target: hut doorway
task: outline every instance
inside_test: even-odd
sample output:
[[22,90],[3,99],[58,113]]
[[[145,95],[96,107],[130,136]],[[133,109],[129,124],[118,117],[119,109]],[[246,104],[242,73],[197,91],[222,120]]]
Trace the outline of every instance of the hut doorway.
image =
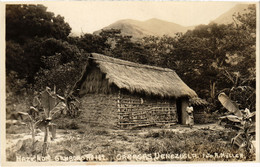
[[178,123],[181,124],[182,124],[182,101],[179,97],[176,101],[177,109]]
[[186,112],[186,109],[188,105],[188,98],[179,98],[178,100],[177,98],[176,104],[177,102],[177,107],[178,119],[178,123],[184,125],[186,125],[186,121],[188,116]]

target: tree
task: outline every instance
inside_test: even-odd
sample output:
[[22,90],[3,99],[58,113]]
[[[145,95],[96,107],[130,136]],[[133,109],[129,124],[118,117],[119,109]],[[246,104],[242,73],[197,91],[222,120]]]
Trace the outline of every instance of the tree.
[[[20,44],[16,42],[9,40],[11,41],[6,41],[6,65],[7,73],[9,73],[11,71],[18,71],[22,70],[23,67],[24,69],[23,64],[24,60],[23,59],[24,50]],[[22,69],[19,69],[20,68]]]
[[83,49],[87,52],[89,53],[94,52],[100,53],[109,56],[122,59],[139,63],[143,63],[146,64],[147,62],[147,50],[145,50],[142,44],[137,42],[133,41],[131,36],[125,36],[121,34],[121,30],[115,29],[110,29],[108,30],[103,30],[97,35],[85,34],[79,39],[78,46]]
[[41,47],[42,41],[41,39],[35,38],[34,40],[28,39],[26,44],[22,45],[16,42],[10,40],[6,42],[6,68],[7,76],[8,76],[10,72],[15,71],[20,79],[26,79],[29,83],[33,83],[33,77],[37,71],[38,71],[41,66],[41,62],[40,60],[41,56],[38,52]]
[[48,12],[46,7],[42,5],[31,5],[22,4],[18,5],[7,5],[6,8],[6,60],[7,78],[12,70],[17,73],[18,78],[27,80],[28,84],[34,84],[34,75],[38,72],[40,68],[45,68],[43,61],[44,57],[52,56],[56,53],[63,53],[61,60],[64,64],[70,61],[71,50],[67,48],[68,43],[64,43],[64,40],[66,40],[71,30],[71,29],[68,23],[65,23],[64,18],[60,16],[55,16],[53,12]]
[[85,35],[81,35],[81,37],[77,39],[75,38],[71,39],[71,41],[74,40],[73,42],[79,47],[77,48],[83,49],[88,53],[104,53],[108,50],[110,50],[110,45],[106,42],[107,40],[107,38],[103,36],[92,34],[83,34]]
[[[79,78],[81,74],[82,69],[86,62],[87,58],[87,54],[82,50],[78,49],[78,46],[72,45],[65,41],[59,40],[53,38],[49,38],[42,42],[42,49],[38,50],[41,55],[42,55],[41,60],[41,67],[34,75],[35,87],[39,89],[43,89],[47,86],[52,87],[50,86],[56,85],[62,95],[66,89],[70,89]],[[48,48],[48,46],[51,46],[49,50],[45,50],[44,48]]]
[[142,64],[148,64],[149,52],[148,50],[144,49],[143,45],[139,44],[141,43],[134,42],[131,40],[132,38],[133,37],[129,36],[118,35],[114,37],[116,38],[111,38],[114,39],[114,46],[112,49],[112,56],[118,58]]
[[141,44],[148,53],[149,57],[149,64],[158,66],[163,67],[172,68],[170,64],[170,58],[169,56],[175,47],[177,41],[180,34],[177,34],[176,37],[170,37],[165,35],[162,37],[158,37],[152,36],[144,37],[140,42]]
[[17,41],[20,43],[24,43],[28,38],[41,37],[53,37],[59,39],[66,39],[69,34],[71,30],[69,24],[64,22],[64,17],[59,16],[54,16],[54,13],[50,12],[47,12],[47,7],[40,5],[31,5],[21,4],[19,5],[6,5],[6,40],[12,40]]
[[[209,24],[211,25],[201,25],[179,37],[177,42],[173,46],[173,48],[170,53],[171,56],[169,57],[171,66],[181,77],[188,85],[195,89],[198,94],[202,97],[209,97],[214,98],[215,94],[216,78],[218,71],[218,67],[223,65],[225,62],[226,49],[225,47],[226,43],[223,39],[226,34],[227,26],[223,25]],[[194,84],[198,82],[200,84]]]
[[240,37],[238,41],[240,44],[240,46],[237,54],[242,57],[243,60],[238,62],[236,65],[236,69],[243,69],[245,70],[240,70],[241,77],[243,81],[244,82],[240,84],[247,84],[253,87],[255,87],[256,75],[256,68],[255,64],[256,60],[256,5],[249,5],[246,13],[242,14],[238,14],[234,16],[236,21],[236,30]]

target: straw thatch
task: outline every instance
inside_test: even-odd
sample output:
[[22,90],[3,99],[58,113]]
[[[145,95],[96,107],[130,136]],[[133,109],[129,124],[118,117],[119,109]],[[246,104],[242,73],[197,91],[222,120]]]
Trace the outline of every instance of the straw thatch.
[[189,99],[189,102],[193,105],[202,106],[206,106],[210,104],[205,100],[198,97],[194,97],[194,98]]
[[101,72],[105,74],[107,80],[110,85],[112,84],[116,85],[120,89],[125,89],[132,93],[144,93],[150,95],[157,95],[163,97],[172,97],[176,98],[183,97],[197,97],[197,94],[185,84],[173,70],[166,68],[162,68],[151,66],[139,64],[131,62],[110,57],[95,53],[92,53],[90,57],[97,65]]

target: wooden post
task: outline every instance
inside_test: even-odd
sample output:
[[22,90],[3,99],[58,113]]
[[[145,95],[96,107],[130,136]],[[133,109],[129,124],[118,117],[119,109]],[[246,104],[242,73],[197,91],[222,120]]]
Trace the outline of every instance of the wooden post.
[[120,119],[121,106],[121,102],[120,97],[121,99],[120,91],[119,89],[118,96],[117,104],[118,112],[118,123],[120,128],[121,128],[120,121],[121,117]]

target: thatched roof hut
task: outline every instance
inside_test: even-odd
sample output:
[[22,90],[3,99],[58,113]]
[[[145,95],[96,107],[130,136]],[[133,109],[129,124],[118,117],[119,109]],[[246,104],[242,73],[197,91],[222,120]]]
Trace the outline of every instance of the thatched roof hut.
[[[119,89],[125,89],[132,93],[144,93],[147,95],[154,95],[164,97],[174,97],[172,98],[187,97],[191,98],[193,97],[197,97],[195,91],[188,87],[173,70],[167,68],[163,68],[135,63],[110,57],[95,53],[91,53],[90,59],[97,65],[101,72],[105,74],[105,77],[108,81],[109,85],[115,84]],[[84,76],[80,79],[82,80]]]
[[[186,124],[186,120],[187,116],[186,109],[189,99],[198,97],[194,90],[188,87],[172,69],[156,67],[147,65],[139,64],[102,55],[96,53],[92,53],[86,66],[81,78],[76,84],[74,88],[74,94],[81,96],[88,94],[89,97],[92,94],[106,94],[113,95],[115,102],[113,105],[119,117],[119,126],[127,126],[148,124],[155,123],[179,123]],[[98,109],[105,111],[106,107],[102,108],[102,106]],[[111,103],[108,98],[108,103]]]

